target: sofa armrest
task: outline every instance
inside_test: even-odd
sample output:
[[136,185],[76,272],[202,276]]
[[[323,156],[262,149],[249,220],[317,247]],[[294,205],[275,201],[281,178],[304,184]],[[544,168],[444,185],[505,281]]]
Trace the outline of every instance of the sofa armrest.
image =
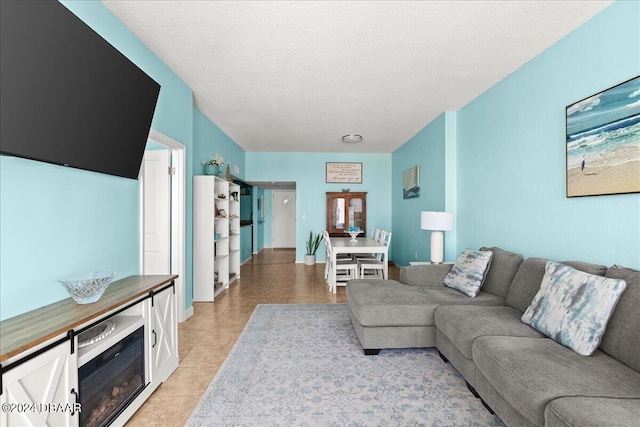
[[400,282],[404,284],[415,286],[420,286],[439,287],[444,286],[443,281],[448,272],[450,271],[454,264],[429,264],[427,265],[417,265],[405,267],[402,267],[400,271]]

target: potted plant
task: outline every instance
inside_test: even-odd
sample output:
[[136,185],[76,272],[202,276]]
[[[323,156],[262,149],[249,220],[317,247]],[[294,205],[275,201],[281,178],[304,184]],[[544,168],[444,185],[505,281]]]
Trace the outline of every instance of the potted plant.
[[203,171],[205,175],[212,175],[217,176],[219,175],[220,167],[224,165],[223,157],[216,152],[216,156],[207,161],[203,162]]
[[314,235],[313,231],[310,231],[308,240],[306,244],[306,248],[305,263],[307,265],[315,265],[316,261],[316,252],[320,244],[321,240],[321,234]]

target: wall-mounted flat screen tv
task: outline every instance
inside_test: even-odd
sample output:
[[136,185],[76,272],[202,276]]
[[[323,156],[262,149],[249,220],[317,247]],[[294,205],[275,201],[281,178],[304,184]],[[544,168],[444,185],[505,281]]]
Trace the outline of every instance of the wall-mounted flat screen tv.
[[160,88],[157,83],[58,1],[0,1],[0,101],[0,153],[124,177],[137,179]]

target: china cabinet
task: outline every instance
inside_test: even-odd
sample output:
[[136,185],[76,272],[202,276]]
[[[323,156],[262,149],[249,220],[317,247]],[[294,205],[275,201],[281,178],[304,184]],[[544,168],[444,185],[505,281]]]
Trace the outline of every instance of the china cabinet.
[[351,226],[358,226],[362,231],[362,235],[366,235],[366,192],[326,192],[326,226],[327,230],[331,236],[338,236],[347,237],[345,230]]

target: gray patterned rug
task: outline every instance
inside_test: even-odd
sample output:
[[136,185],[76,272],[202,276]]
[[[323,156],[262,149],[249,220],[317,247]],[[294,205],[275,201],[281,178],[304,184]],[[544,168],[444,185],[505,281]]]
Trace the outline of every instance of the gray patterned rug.
[[344,304],[326,305],[284,305],[259,305],[233,348],[187,422],[191,426],[503,426],[498,418],[491,415],[467,389],[464,381],[454,368],[440,359],[435,349],[382,350],[378,356],[364,356]]

